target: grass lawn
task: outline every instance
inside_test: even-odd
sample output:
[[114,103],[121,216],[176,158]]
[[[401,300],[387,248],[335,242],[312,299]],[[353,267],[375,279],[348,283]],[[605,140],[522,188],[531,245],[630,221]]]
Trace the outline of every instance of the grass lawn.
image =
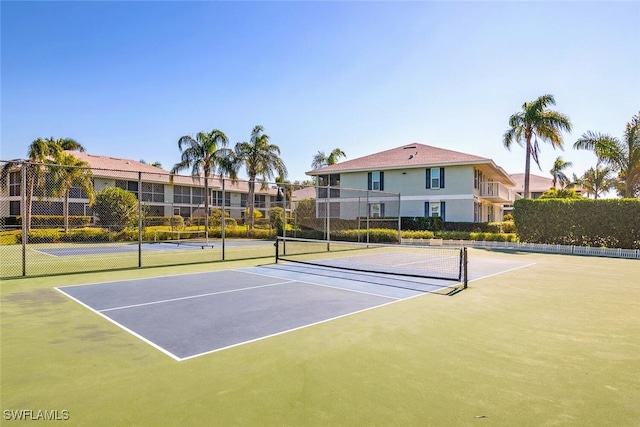
[[470,283],[469,289],[454,296],[426,295],[179,363],[55,291],[57,286],[250,266],[256,260],[6,280],[1,283],[1,406],[4,425],[21,424],[6,419],[7,410],[68,410],[69,419],[63,425],[176,425],[185,426],[208,425],[488,426],[640,426],[640,261],[630,260],[469,250],[469,257],[516,259],[537,264]]

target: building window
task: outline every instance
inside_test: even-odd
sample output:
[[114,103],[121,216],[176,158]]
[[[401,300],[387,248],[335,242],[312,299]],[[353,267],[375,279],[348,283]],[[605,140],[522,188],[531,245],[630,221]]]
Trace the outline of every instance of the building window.
[[136,181],[131,181],[117,180],[115,183],[116,187],[124,189],[131,192],[138,198],[138,182]]
[[178,208],[174,208],[174,215],[179,215],[185,218],[187,218],[191,216],[191,207],[176,207]]
[[445,188],[445,168],[427,168],[426,171],[426,189],[441,189]]
[[191,200],[191,196],[190,187],[184,186],[174,186],[174,194],[173,199],[174,203],[190,204]]
[[164,216],[164,207],[162,206],[153,205],[149,206],[149,216]]
[[[214,191],[213,194],[213,205],[216,206],[223,206],[223,192],[221,191]],[[224,206],[230,206],[231,202],[231,194],[228,192],[224,192]]]
[[474,222],[480,222],[481,214],[481,207],[480,203],[474,202]]
[[440,188],[440,170],[437,168],[435,168],[431,170],[431,187],[432,189],[436,189]]
[[9,195],[12,196],[20,196],[21,190],[21,172],[11,172],[9,176]]
[[11,216],[19,216],[20,214],[20,201],[10,201],[9,204],[10,211],[9,214]]
[[484,181],[482,172],[478,169],[474,169],[474,189],[481,189],[481,186],[483,182]]
[[142,201],[159,202],[161,203],[164,202],[164,184],[146,183],[142,183]]
[[33,201],[32,212],[33,215],[55,215],[59,216],[63,215],[63,203],[61,202]]
[[440,203],[438,202],[434,202],[436,203],[430,203],[430,216],[433,217],[440,217]]
[[384,171],[377,171],[375,172],[368,172],[368,189],[376,191],[384,191]]
[[424,217],[440,217],[444,222],[446,213],[445,209],[446,205],[445,202],[425,202],[425,210]]
[[69,190],[69,198],[74,199],[88,199],[88,195],[84,192],[82,188],[76,186],[72,186]]
[[198,205],[198,206],[204,203],[204,188],[193,187],[192,189],[191,187],[192,195],[192,199],[191,203],[194,205]]
[[369,217],[374,218],[383,218],[385,214],[385,208],[384,203],[372,203],[368,206],[370,206],[369,213]]
[[254,208],[259,208],[263,209],[266,208],[266,196],[264,195],[255,195],[254,198],[255,196]]
[[372,175],[372,190],[380,190],[380,172],[373,172]]

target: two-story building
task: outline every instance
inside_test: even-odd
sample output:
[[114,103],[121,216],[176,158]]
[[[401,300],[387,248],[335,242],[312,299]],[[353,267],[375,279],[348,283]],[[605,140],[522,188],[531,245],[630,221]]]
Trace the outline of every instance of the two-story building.
[[[203,178],[197,179],[183,175],[173,175],[168,171],[134,160],[70,151],[68,153],[89,164],[93,178],[93,188],[97,192],[107,187],[120,187],[133,193],[147,207],[149,216],[165,216],[180,215],[184,217],[203,217],[205,192]],[[222,208],[234,218],[242,218],[248,205],[247,201],[249,190],[248,181],[224,179],[224,187],[220,177],[209,178],[209,200],[211,208]],[[0,217],[15,217],[21,215],[21,196],[22,192],[21,171],[18,169],[9,173],[7,189],[0,194]],[[32,203],[32,215],[63,215],[63,198],[40,197],[36,194]],[[72,187],[69,194],[69,215],[92,215],[89,201],[80,188]],[[268,216],[268,209],[276,203],[277,189],[271,188],[263,189],[256,183],[255,206],[264,216]]]
[[318,187],[329,186],[339,188],[356,188],[400,193],[400,217],[438,216],[449,222],[478,222],[501,221],[503,216],[503,208],[512,204],[516,198],[515,183],[505,171],[490,159],[473,155],[417,143],[413,143],[388,150],[324,167],[307,172],[310,176],[317,177]]

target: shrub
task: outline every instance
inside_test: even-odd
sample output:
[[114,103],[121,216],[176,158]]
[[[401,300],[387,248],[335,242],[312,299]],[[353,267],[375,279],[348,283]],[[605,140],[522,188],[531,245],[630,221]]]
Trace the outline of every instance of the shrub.
[[184,218],[179,215],[175,215],[170,218],[170,223],[172,230],[177,229],[183,229],[185,224],[184,223]]
[[426,230],[433,231],[437,231],[441,230],[443,226],[443,220],[439,217],[401,217],[401,229],[411,231],[422,231]]
[[442,229],[443,231],[462,232],[477,232],[500,233],[500,227],[499,223],[490,222],[488,223],[461,222],[445,222]]
[[425,230],[426,231],[402,231],[402,238],[411,239],[431,239],[435,237],[434,232]]
[[108,227],[112,228],[116,231],[120,231],[129,226],[134,225],[137,220],[138,214],[138,201],[133,193],[117,187],[108,187],[97,193],[95,203],[93,208],[95,213],[98,218],[98,223],[104,227]]
[[278,234],[282,234],[282,231],[285,224],[285,210],[281,207],[274,207],[269,210],[269,222],[271,227],[277,230]]
[[145,226],[167,226],[171,225],[171,221],[172,217],[156,216],[149,216],[145,217]]
[[87,228],[81,229],[72,230],[66,233],[61,233],[60,240],[62,242],[105,242],[110,240],[109,234],[107,230],[96,228]]
[[[389,229],[369,229],[369,243],[398,243],[398,234],[397,230]],[[331,232],[331,240],[356,242],[360,241],[361,242],[367,241],[367,234],[366,230],[350,229],[352,230],[342,230]]]

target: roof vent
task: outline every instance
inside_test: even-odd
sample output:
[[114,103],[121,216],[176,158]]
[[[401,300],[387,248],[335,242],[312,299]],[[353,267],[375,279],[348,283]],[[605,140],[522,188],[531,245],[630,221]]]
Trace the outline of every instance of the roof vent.
[[407,146],[402,148],[406,149],[404,150],[409,149],[416,149],[416,146]]

